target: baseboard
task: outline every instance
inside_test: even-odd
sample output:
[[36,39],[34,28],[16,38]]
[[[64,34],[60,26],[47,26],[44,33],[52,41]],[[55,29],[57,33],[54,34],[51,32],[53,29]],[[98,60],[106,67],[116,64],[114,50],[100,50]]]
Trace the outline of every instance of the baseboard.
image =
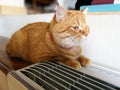
[[7,81],[6,76],[0,69],[0,90],[8,90]]

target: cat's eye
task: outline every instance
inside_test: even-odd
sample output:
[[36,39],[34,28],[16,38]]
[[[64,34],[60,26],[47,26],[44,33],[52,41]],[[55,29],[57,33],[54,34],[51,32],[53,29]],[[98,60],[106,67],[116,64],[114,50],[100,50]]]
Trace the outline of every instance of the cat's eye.
[[81,32],[81,30],[80,26],[73,26],[73,29],[77,31]]
[[73,28],[76,30],[80,29],[79,28],[79,26],[74,26]]

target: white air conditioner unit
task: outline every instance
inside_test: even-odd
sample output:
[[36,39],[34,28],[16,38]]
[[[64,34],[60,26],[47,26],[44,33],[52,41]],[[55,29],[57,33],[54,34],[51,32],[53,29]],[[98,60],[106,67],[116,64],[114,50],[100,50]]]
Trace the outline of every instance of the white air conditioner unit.
[[120,90],[120,74],[113,72],[110,71],[105,69],[106,68],[100,68],[100,66],[94,65],[92,65],[88,68],[83,68],[80,70],[76,70],[69,67],[65,65],[59,63],[53,62],[49,62],[45,63],[40,63],[34,64],[30,66],[23,68],[19,70],[10,72],[7,76],[7,78],[9,90]]

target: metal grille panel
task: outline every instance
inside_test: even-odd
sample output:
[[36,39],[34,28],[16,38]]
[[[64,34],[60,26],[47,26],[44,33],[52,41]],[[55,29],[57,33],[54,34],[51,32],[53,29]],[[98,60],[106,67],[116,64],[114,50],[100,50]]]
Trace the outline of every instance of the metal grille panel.
[[109,83],[101,80],[92,76],[91,76],[79,71],[80,70],[75,70],[65,65],[59,63],[51,62],[48,62],[44,63],[39,63],[25,68],[20,70],[19,72],[26,76],[37,84],[43,87],[44,89],[49,90],[120,90],[120,88]]

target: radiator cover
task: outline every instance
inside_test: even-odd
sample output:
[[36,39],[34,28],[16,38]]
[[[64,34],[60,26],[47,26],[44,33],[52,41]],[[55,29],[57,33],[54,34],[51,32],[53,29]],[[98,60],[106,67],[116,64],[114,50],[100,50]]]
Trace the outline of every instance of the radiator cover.
[[[69,67],[60,63],[52,62],[48,62],[44,63],[40,63],[34,64],[30,66],[24,68],[14,72],[26,81],[29,82],[31,86],[36,87],[36,89],[34,87],[34,90],[38,90],[38,89],[41,90],[120,90],[120,87],[114,85],[102,80],[95,77],[89,75],[80,71],[81,70],[76,70]],[[33,90],[32,88],[31,90]]]

